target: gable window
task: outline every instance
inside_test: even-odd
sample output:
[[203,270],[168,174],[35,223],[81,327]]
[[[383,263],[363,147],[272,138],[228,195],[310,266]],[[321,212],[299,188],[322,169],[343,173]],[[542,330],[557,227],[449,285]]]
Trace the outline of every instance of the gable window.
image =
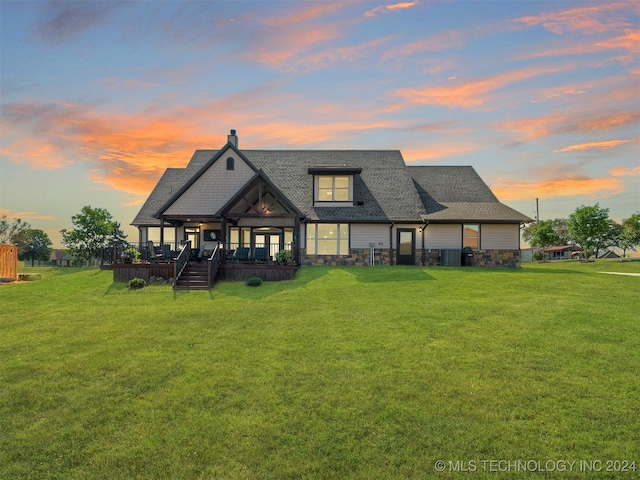
[[318,176],[318,201],[349,201],[350,183],[350,176]]
[[234,170],[234,158],[232,157],[228,157],[226,160],[226,170]]
[[349,228],[348,224],[307,224],[307,254],[314,255],[348,255],[349,247]]
[[463,224],[463,247],[469,247],[475,249],[479,249],[480,245],[480,228],[478,224]]
[[315,177],[316,179],[316,202],[349,202],[353,200],[352,189],[353,181],[353,177],[348,175],[319,175]]
[[349,207],[354,205],[354,187],[355,177],[361,173],[362,169],[359,167],[343,165],[324,165],[320,166],[309,166],[308,173],[313,175],[313,198],[314,206]]

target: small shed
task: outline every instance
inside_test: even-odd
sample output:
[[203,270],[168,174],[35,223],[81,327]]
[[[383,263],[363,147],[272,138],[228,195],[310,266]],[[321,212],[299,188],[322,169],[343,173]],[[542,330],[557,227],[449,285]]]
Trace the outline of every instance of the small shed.
[[10,244],[0,244],[0,281],[9,282],[17,280],[18,276],[17,270],[18,256],[18,247]]

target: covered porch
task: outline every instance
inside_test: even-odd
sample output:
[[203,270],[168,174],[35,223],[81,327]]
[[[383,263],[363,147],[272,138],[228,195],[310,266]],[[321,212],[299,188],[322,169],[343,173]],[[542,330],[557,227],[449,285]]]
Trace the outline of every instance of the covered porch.
[[[143,263],[155,264],[170,263],[174,265],[173,280],[175,285],[179,285],[181,277],[190,271],[204,271],[203,264],[212,264],[208,271],[210,285],[218,278],[238,280],[258,276],[264,280],[286,280],[292,278],[299,263],[299,240],[303,216],[259,170],[239,191],[215,212],[208,212],[183,205],[176,201],[160,208],[153,224],[138,225],[139,233],[138,251]],[[119,262],[121,255],[116,253],[115,263]]]

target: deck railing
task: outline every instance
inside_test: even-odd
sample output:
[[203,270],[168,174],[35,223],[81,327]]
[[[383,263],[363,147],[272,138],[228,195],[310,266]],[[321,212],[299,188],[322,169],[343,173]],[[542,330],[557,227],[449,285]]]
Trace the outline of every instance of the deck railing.
[[100,259],[102,264],[114,264],[139,262],[150,263],[171,263],[182,245],[172,242],[167,242],[160,244],[156,242],[149,241],[140,243],[116,242],[108,246],[102,248]]
[[283,250],[290,252],[292,263],[295,263],[297,255],[293,244],[285,244],[283,249],[279,243],[263,244],[265,243],[227,243],[225,251],[224,263],[278,263],[278,254]]
[[188,263],[189,258],[191,250],[191,241],[187,241],[181,248],[174,260],[174,284],[177,284],[180,276]]

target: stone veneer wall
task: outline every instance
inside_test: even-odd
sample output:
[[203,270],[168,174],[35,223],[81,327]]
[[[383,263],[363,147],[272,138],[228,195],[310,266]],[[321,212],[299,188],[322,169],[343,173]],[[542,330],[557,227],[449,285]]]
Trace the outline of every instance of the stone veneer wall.
[[[368,266],[370,262],[370,249],[350,249],[348,255],[306,255],[306,249],[300,249],[300,264],[304,266]],[[388,249],[374,249],[375,265],[391,265],[390,253]]]
[[[369,266],[370,249],[350,249],[349,255],[306,255],[306,249],[300,249],[300,264],[308,266]],[[508,250],[494,249],[492,250],[474,250],[473,266],[520,268],[520,250]],[[375,265],[391,265],[391,254],[389,249],[375,249]],[[440,249],[433,249],[425,253],[425,262],[427,266],[436,266],[440,265]],[[422,265],[422,250],[416,249],[416,265]]]
[[474,266],[499,267],[520,268],[520,258],[521,254],[520,250],[507,250],[495,249],[493,250],[482,250],[474,251]]
[[[492,250],[474,250],[473,266],[519,268],[521,254],[520,250],[490,249]],[[440,250],[436,249],[426,254],[425,258],[427,266],[435,266],[440,265]]]

